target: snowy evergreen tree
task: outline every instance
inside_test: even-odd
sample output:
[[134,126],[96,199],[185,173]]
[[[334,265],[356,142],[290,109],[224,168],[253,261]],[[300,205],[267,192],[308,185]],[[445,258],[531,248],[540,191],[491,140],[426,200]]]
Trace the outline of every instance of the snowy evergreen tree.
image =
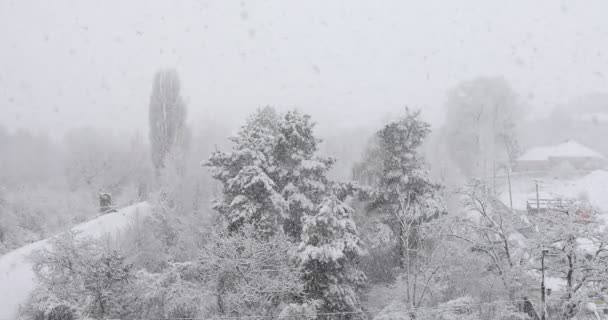
[[423,159],[418,154],[418,150],[424,139],[430,131],[430,126],[419,118],[420,112],[411,112],[407,110],[405,116],[388,124],[381,130],[377,134],[370,146],[363,161],[355,167],[354,172],[355,178],[373,189],[372,200],[369,204],[368,209],[372,214],[380,215],[386,224],[392,227],[394,233],[397,237],[401,268],[405,267],[408,252],[419,245],[417,237],[417,225],[445,211],[445,205],[439,195],[440,186],[431,181]]
[[326,176],[336,159],[315,156],[320,140],[313,135],[314,123],[309,115],[302,115],[296,111],[289,111],[283,118],[279,128],[280,133],[275,154],[281,169],[278,178],[278,184],[288,205],[288,214],[285,220],[284,227],[286,233],[295,239],[299,239],[302,229],[302,218],[313,213],[317,205],[321,203],[324,196],[328,194],[330,182]]
[[[229,230],[238,236],[238,231],[250,225],[267,238],[285,232],[293,242],[300,243],[298,256],[305,273],[304,278],[306,297],[319,303],[319,311],[344,312],[357,312],[361,310],[356,290],[366,277],[355,268],[354,261],[362,252],[354,221],[351,217],[352,210],[341,201],[352,191],[353,187],[345,184],[337,184],[327,179],[327,172],[335,161],[331,158],[322,158],[315,155],[320,141],[313,134],[314,124],[309,116],[292,111],[279,115],[271,108],[265,108],[255,113],[232,140],[235,144],[232,153],[215,152],[207,164],[211,168],[213,176],[223,184],[224,189],[223,198],[215,206],[226,219]],[[293,310],[308,309],[307,304],[292,306]]]
[[367,201],[366,209],[369,215],[369,219],[378,221],[368,233],[380,230],[377,226],[386,225],[391,232],[386,235],[385,245],[372,248],[370,256],[363,259],[366,271],[386,270],[379,274],[384,280],[390,275],[389,281],[397,280],[398,286],[404,289],[399,293],[405,308],[416,308],[425,303],[430,294],[429,290],[435,286],[443,270],[441,262],[433,258],[432,252],[436,251],[438,244],[434,243],[436,237],[425,225],[445,211],[445,205],[439,193],[441,187],[431,181],[425,162],[418,154],[419,150],[431,127],[420,119],[420,112],[411,112],[406,109],[406,115],[389,123],[379,131],[371,142],[362,162],[354,168],[353,173],[356,179],[371,189],[370,201]]
[[299,248],[298,256],[304,271],[305,289],[310,298],[319,302],[318,312],[325,313],[343,313],[345,319],[362,318],[363,316],[357,292],[358,287],[365,281],[365,275],[355,267],[354,262],[363,252],[355,223],[351,216],[353,210],[335,196],[328,196],[322,202],[318,209],[318,213],[303,217],[302,241]]
[[233,151],[229,153],[218,151],[214,152],[206,165],[210,167],[213,177],[223,184],[223,197],[215,203],[214,208],[222,214],[226,221],[230,231],[235,231],[245,224],[253,224],[262,234],[272,234],[277,230],[286,208],[286,204],[276,183],[272,178],[278,169],[273,153],[277,142],[279,119],[273,108],[265,108],[252,115],[236,136],[229,139],[234,143]]
[[223,184],[223,197],[214,206],[226,219],[229,230],[236,231],[245,223],[254,224],[261,234],[272,234],[281,228],[297,242],[300,236],[302,216],[312,213],[323,196],[328,190],[326,174],[333,163],[333,159],[315,157],[319,141],[313,134],[314,125],[309,116],[292,111],[280,116],[271,106],[257,111],[231,140],[235,144],[231,153],[216,151],[206,165],[210,167],[214,178]]

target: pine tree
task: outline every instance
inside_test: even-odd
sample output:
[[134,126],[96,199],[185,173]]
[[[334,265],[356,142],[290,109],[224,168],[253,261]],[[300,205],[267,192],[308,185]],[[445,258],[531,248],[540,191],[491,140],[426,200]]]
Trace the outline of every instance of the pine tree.
[[244,224],[253,224],[263,234],[271,234],[282,229],[296,241],[300,238],[302,216],[312,213],[329,189],[326,174],[333,163],[334,159],[316,157],[317,145],[321,141],[314,136],[314,124],[308,115],[303,115],[293,110],[281,116],[271,106],[260,110],[251,116],[236,136],[231,139],[234,144],[232,152],[228,153],[217,151],[213,154],[207,164],[211,169],[213,177],[223,184],[223,196],[214,206],[226,219],[229,230],[236,231]]
[[228,153],[217,151],[213,153],[206,165],[211,168],[212,176],[221,182],[223,187],[223,197],[213,205],[224,217],[230,231],[236,231],[245,224],[253,224],[258,231],[264,234],[273,234],[280,225],[281,218],[286,209],[286,204],[275,181],[271,176],[276,176],[278,168],[273,154],[276,147],[278,131],[279,119],[274,109],[268,107],[257,112],[250,117],[235,137],[229,138],[234,144],[232,152]]
[[[424,251],[429,249],[429,234],[422,228],[424,223],[429,221],[445,211],[445,206],[439,194],[440,186],[431,182],[425,162],[418,154],[418,150],[430,130],[430,126],[420,119],[420,112],[411,112],[407,109],[405,116],[389,123],[382,130],[378,131],[368,150],[363,162],[355,167],[354,174],[357,179],[371,188],[371,201],[368,202],[367,211],[392,229],[391,243],[397,259],[390,261],[400,272],[394,275],[405,288],[405,302],[408,308],[414,308],[423,302],[428,287],[437,273],[428,271],[424,263],[429,263]],[[377,265],[378,262],[372,261],[371,265]]]
[[358,318],[362,316],[357,291],[358,286],[362,285],[365,280],[365,275],[356,269],[354,262],[363,252],[355,224],[351,217],[352,209],[341,201],[335,196],[328,196],[322,202],[315,215],[305,216],[303,220],[302,239],[298,255],[304,270],[305,289],[311,299],[320,302],[319,312],[326,313],[344,313],[346,318]]
[[[292,111],[280,116],[271,108],[265,108],[254,114],[241,129],[237,136],[231,140],[235,143],[232,153],[215,152],[207,164],[211,168],[213,176],[223,184],[223,197],[214,207],[225,217],[230,231],[242,231],[248,225],[254,226],[256,232],[269,238],[274,234],[285,232],[293,242],[300,243],[298,253],[300,264],[304,271],[305,295],[318,303],[320,312],[357,312],[361,311],[356,289],[365,280],[365,276],[357,270],[354,261],[362,252],[355,224],[351,217],[352,209],[342,202],[353,189],[351,185],[337,184],[327,179],[327,173],[335,160],[331,158],[322,158],[315,155],[320,140],[313,135],[314,124],[309,116]],[[306,302],[301,308],[307,309]]]
[[418,154],[418,150],[425,138],[430,133],[430,125],[420,120],[420,111],[412,112],[407,110],[405,116],[388,124],[377,133],[362,163],[358,164],[355,170],[355,176],[362,182],[369,185],[373,188],[373,200],[369,203],[368,211],[382,215],[388,225],[396,227],[395,233],[400,238],[399,249],[402,267],[407,251],[415,246],[416,236],[416,225],[437,215],[445,210],[443,202],[439,195],[440,186],[431,181],[423,159]]
[[328,193],[330,182],[326,176],[336,159],[315,156],[320,140],[313,135],[314,124],[309,115],[302,115],[295,111],[290,111],[284,117],[279,129],[280,133],[275,155],[281,169],[277,181],[288,206],[288,214],[284,223],[284,231],[294,239],[299,239],[302,231],[302,217],[313,214],[316,207]]

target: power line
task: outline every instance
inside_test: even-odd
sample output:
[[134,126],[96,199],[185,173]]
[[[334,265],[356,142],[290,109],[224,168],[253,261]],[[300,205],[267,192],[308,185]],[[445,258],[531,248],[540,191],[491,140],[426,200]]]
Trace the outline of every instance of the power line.
[[[446,311],[456,309],[497,305],[509,306],[517,303],[521,303],[532,300],[526,299],[514,299],[510,300],[499,300],[487,302],[481,302],[466,304],[452,304],[440,306],[424,307],[398,308],[387,308],[375,310],[346,311],[340,312],[334,312],[312,313],[316,316],[337,316],[362,314],[360,315],[379,313],[394,313],[398,312],[409,313],[417,311]],[[241,320],[276,319],[278,316],[266,315],[250,315],[248,316],[224,316],[204,318],[191,317],[173,318],[148,318],[126,319],[111,319],[114,320]],[[571,298],[553,298],[545,300],[549,302],[559,302],[576,301],[579,303],[593,302],[595,301],[579,300]],[[304,314],[300,315],[292,315],[284,317],[285,319],[296,318],[300,318],[304,316]],[[9,318],[0,318],[0,320],[14,320]],[[608,309],[608,307],[601,307],[598,309]]]
[[[388,314],[397,312],[408,313],[419,311],[447,311],[455,309],[476,307],[497,305],[509,306],[518,303],[522,303],[531,300],[521,299],[514,299],[512,300],[499,300],[488,302],[482,302],[466,304],[451,304],[442,306],[424,307],[400,308],[391,309],[367,310],[353,311],[335,312],[313,313],[316,317],[323,316],[327,316],[366,315],[377,313],[384,313]],[[271,319],[276,319],[278,316],[266,315],[251,315],[249,316],[224,316],[204,318],[191,317],[179,318],[156,318],[130,319],[131,320],[248,320]],[[545,299],[549,302],[558,302],[577,301],[576,299],[560,298]],[[284,317],[284,319],[301,318],[305,316],[305,314],[299,315],[292,315]],[[579,303],[592,302],[580,300]],[[608,307],[600,308],[601,309],[608,309]],[[122,319],[114,319],[118,320]]]

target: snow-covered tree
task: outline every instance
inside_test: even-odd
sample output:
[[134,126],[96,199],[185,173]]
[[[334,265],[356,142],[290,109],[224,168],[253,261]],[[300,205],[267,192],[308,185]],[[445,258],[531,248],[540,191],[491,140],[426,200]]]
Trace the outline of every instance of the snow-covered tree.
[[259,110],[249,118],[236,136],[230,139],[234,144],[232,152],[228,153],[217,151],[212,155],[206,165],[210,167],[213,175],[223,186],[223,196],[214,206],[225,217],[230,230],[238,230],[243,224],[254,224],[261,234],[272,234],[281,228],[297,242],[300,237],[302,216],[312,213],[329,189],[326,174],[334,161],[330,158],[322,158],[315,156],[319,139],[314,136],[314,125],[309,115],[303,115],[296,111],[290,111],[283,115],[278,114],[273,108],[268,107]]
[[484,265],[486,272],[496,277],[502,285],[502,292],[511,299],[517,298],[515,295],[527,286],[525,268],[521,266],[527,262],[527,253],[523,250],[525,238],[519,230],[527,230],[531,226],[526,223],[526,219],[508,208],[499,200],[488,193],[485,184],[478,179],[458,191],[462,204],[462,212],[448,215],[444,220],[445,227],[442,232],[455,241],[462,241],[462,246],[478,257],[478,261]]
[[434,307],[423,308],[419,308],[410,312],[405,312],[398,304],[394,304],[379,313],[373,320],[412,320],[416,319],[421,320],[483,320],[487,319],[500,320],[526,320],[530,319],[527,315],[519,311],[509,304],[505,304],[502,300],[494,303],[480,303],[480,301],[470,296],[465,295],[440,304]]
[[181,87],[177,71],[171,69],[158,71],[154,78],[152,91],[149,108],[149,117],[151,152],[152,162],[157,170],[161,169],[164,164],[165,156],[174,148],[178,148],[186,145],[189,134],[185,123],[186,119],[186,106],[184,101],[180,94]]
[[363,252],[355,223],[352,219],[352,209],[335,196],[327,196],[318,208],[318,213],[303,217],[302,241],[298,251],[299,260],[304,270],[305,290],[308,294],[309,298],[320,302],[318,311],[326,313],[343,313],[343,318],[350,319],[363,317],[357,290],[365,282],[365,275],[356,268],[355,261]]
[[161,242],[160,250],[166,259],[178,261],[186,261],[194,259],[198,250],[197,245],[212,225],[212,221],[216,214],[210,206],[213,183],[210,176],[200,168],[200,158],[201,154],[191,149],[174,148],[165,155],[163,167],[157,171],[156,187],[150,196],[150,200],[154,205],[152,209],[153,215],[144,223],[153,231],[157,241]]
[[212,292],[208,290],[201,276],[200,271],[196,262],[173,263],[159,273],[152,273],[142,270],[136,273],[133,294],[137,295],[132,304],[133,313],[131,317],[138,319],[203,318],[214,314],[212,306],[214,298]]
[[[366,208],[371,218],[389,227],[391,232],[387,234],[387,242],[393,250],[388,250],[378,247],[374,249],[382,252],[383,257],[394,255],[393,260],[379,259],[366,264],[370,268],[400,269],[393,277],[399,278],[405,292],[403,296],[409,308],[413,308],[422,303],[434,278],[438,275],[439,267],[432,262],[432,234],[423,231],[424,224],[437,217],[445,211],[445,206],[439,194],[440,187],[431,181],[423,158],[418,154],[420,147],[430,130],[429,125],[420,119],[420,112],[411,112],[407,109],[405,116],[391,122],[378,132],[372,141],[362,162],[354,168],[354,177],[371,188],[371,199]],[[388,262],[389,266],[379,266]]]
[[540,261],[544,249],[545,253],[544,263],[546,276],[560,279],[564,289],[551,295],[558,295],[559,302],[557,306],[560,310],[561,316],[567,319],[574,317],[579,310],[582,302],[588,301],[590,296],[602,301],[607,293],[608,277],[608,236],[602,224],[602,219],[597,211],[587,204],[576,201],[563,200],[563,205],[529,217],[536,230],[531,241],[530,252],[532,256],[531,267],[539,272],[541,266]]
[[302,218],[307,215],[313,214],[317,206],[330,191],[332,183],[328,180],[327,174],[336,160],[332,158],[317,157],[318,144],[322,141],[315,136],[313,131],[315,124],[309,115],[303,115],[296,111],[289,111],[284,116],[279,127],[280,134],[275,152],[275,156],[279,164],[278,185],[288,206],[288,214],[284,223],[284,229],[286,233],[295,239],[299,239],[302,229]]
[[[279,235],[284,232],[295,243],[301,242],[299,252],[300,264],[304,269],[305,297],[317,302],[321,311],[356,312],[360,310],[356,288],[364,279],[363,274],[356,270],[353,262],[361,253],[360,243],[354,222],[351,218],[351,209],[341,201],[354,189],[347,185],[333,183],[327,179],[327,172],[335,160],[328,158],[320,158],[315,155],[320,140],[313,135],[314,124],[309,116],[292,110],[280,116],[273,108],[266,108],[257,111],[241,129],[237,136],[231,139],[235,145],[231,153],[215,152],[207,164],[211,168],[213,176],[223,184],[223,197],[215,206],[227,221],[228,230],[238,235],[240,230],[252,225],[257,235],[264,235],[261,239]],[[307,309],[306,305],[293,306],[288,312]]]
[[235,231],[245,224],[252,224],[263,234],[272,234],[278,229],[287,206],[275,181],[271,177],[277,175],[277,171],[281,169],[277,166],[274,154],[278,138],[279,117],[273,109],[268,107],[260,110],[250,117],[235,137],[229,138],[234,144],[233,151],[229,153],[218,151],[213,153],[206,165],[210,167],[213,177],[223,185],[223,194],[221,199],[215,203],[214,208],[222,214],[226,220],[229,230]]
[[378,132],[371,144],[365,158],[355,169],[355,178],[375,189],[372,200],[368,208],[370,212],[383,215],[387,224],[396,228],[394,231],[399,239],[399,249],[402,267],[407,255],[407,251],[415,247],[416,235],[416,226],[422,222],[430,219],[445,211],[444,204],[438,193],[440,186],[430,180],[424,161],[418,154],[418,150],[424,139],[430,131],[429,125],[421,120],[419,111],[413,112],[407,110],[405,116],[388,124]]
[[207,290],[211,290],[216,298],[215,312],[223,316],[277,316],[284,305],[300,302],[304,299],[303,287],[300,278],[300,269],[292,258],[295,247],[284,234],[280,233],[261,239],[257,236],[255,228],[251,225],[245,225],[237,232],[220,232],[211,236],[209,242],[202,249],[197,264],[200,276],[204,283]]

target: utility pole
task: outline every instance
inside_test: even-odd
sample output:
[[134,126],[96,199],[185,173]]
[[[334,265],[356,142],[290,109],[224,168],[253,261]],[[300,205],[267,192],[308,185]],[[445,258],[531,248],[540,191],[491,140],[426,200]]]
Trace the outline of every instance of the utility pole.
[[544,260],[545,256],[548,252],[548,250],[547,249],[543,249],[541,253],[541,302],[542,304],[541,309],[542,307],[541,314],[541,320],[546,320],[546,306],[545,291],[546,291],[545,287]]
[[496,195],[496,178],[497,174],[496,167],[496,161],[497,160],[493,159],[492,167],[493,173],[493,195]]
[[537,214],[540,214],[540,206],[539,191],[538,180],[535,180],[536,188],[536,193],[537,209]]
[[506,167],[508,183],[508,187],[510,204],[510,208],[513,213],[513,208],[512,191],[511,187],[510,170],[510,165],[508,164],[504,167]]

